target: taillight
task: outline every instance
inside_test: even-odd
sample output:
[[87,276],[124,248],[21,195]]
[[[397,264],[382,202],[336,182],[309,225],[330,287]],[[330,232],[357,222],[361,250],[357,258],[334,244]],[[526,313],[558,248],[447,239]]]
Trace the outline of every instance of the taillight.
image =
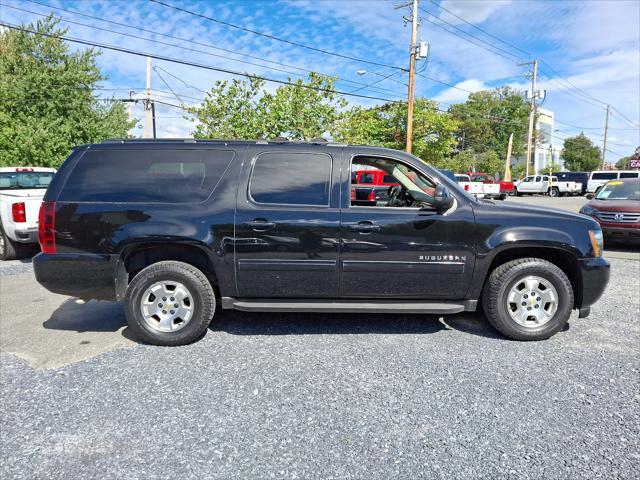
[[26,211],[24,202],[17,203],[12,203],[12,217],[14,222],[26,222]]
[[374,201],[376,200],[375,191],[374,192],[373,190],[369,192],[367,199],[369,201]]
[[464,185],[464,187],[465,191],[469,191],[469,185]]
[[356,193],[355,188],[352,188],[351,191],[351,199],[352,201],[356,200]]
[[39,240],[42,253],[56,253],[55,232],[54,233],[55,223],[55,202],[42,202],[39,212],[38,228]]

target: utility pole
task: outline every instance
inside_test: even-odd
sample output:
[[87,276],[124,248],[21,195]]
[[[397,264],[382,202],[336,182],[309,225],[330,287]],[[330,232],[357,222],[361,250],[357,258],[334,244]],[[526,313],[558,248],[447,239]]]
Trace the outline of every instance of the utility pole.
[[412,148],[413,122],[414,99],[415,65],[417,44],[418,10],[418,0],[412,0],[412,35],[410,51],[410,64],[409,73],[408,96],[408,105],[406,137],[406,151],[411,154]]
[[511,133],[509,139],[506,159],[505,166],[504,180],[507,181],[511,181],[511,172],[510,165],[512,150],[513,137],[513,133]]
[[608,126],[609,117],[610,111],[610,105],[607,105],[606,110],[605,128],[604,133],[604,138],[602,156],[602,170],[606,169],[605,168],[606,152],[607,148]]
[[157,138],[156,125],[156,118],[155,105],[155,101],[152,100],[151,103],[152,124],[153,138],[155,139]]
[[526,176],[529,176],[530,172],[530,167],[534,167],[532,160],[533,156],[532,151],[533,135],[536,111],[536,102],[537,94],[536,89],[538,60],[532,60],[534,61],[518,65],[533,65],[532,76],[532,82],[531,99],[529,123],[527,142],[526,171]]
[[151,64],[152,60],[151,57],[147,57],[146,82],[146,91],[145,100],[143,103],[145,111],[145,138],[151,138],[151,101],[150,97],[151,81]]

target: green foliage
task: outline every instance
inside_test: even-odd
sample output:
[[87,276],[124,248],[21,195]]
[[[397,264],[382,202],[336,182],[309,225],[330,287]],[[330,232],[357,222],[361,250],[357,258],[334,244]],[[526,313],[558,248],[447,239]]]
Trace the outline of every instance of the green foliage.
[[[103,106],[91,95],[97,83],[105,79],[95,61],[99,53],[91,49],[71,53],[61,38],[40,36],[7,29],[0,33],[0,166],[21,165],[58,167],[76,145],[101,141],[106,138],[125,137],[136,122],[129,121],[125,106],[119,102]],[[63,35],[67,31],[56,28],[57,20],[49,17],[26,28],[58,36]]]
[[190,109],[199,123],[195,126],[194,138],[219,138],[252,139],[272,138],[284,136],[294,140],[308,140],[321,136],[328,131],[338,117],[340,108],[345,106],[346,102],[338,97],[333,86],[336,79],[311,73],[307,82],[297,79],[294,85],[282,85],[273,92],[263,91],[264,81],[254,78],[247,80],[217,81],[201,105]]
[[[364,144],[404,150],[406,145],[407,104],[394,102],[368,108],[362,107],[354,107],[344,113],[333,129],[332,134],[336,140],[354,144]],[[455,162],[450,158],[450,154],[456,142],[455,133],[459,123],[449,115],[440,113],[437,109],[437,103],[423,98],[416,98],[414,106],[413,145],[412,153],[428,163],[440,168],[452,168]]]
[[563,145],[562,156],[565,168],[571,171],[590,171],[595,170],[600,166],[601,158],[601,151],[599,147],[594,145],[590,139],[583,134],[573,137],[565,138]]
[[484,152],[493,151],[501,160],[506,158],[509,137],[513,132],[514,138],[512,152],[513,157],[523,154],[527,135],[529,112],[530,108],[518,91],[507,86],[490,90],[471,93],[465,103],[452,105],[449,110],[454,117],[459,120],[459,128],[457,133],[460,149],[471,148],[477,152]]
[[470,148],[459,153],[454,157],[452,157],[452,161],[455,162],[455,171],[464,172],[474,171],[488,173],[486,174],[494,175],[504,170],[504,161],[499,157],[495,151],[491,150],[480,152],[476,152]]

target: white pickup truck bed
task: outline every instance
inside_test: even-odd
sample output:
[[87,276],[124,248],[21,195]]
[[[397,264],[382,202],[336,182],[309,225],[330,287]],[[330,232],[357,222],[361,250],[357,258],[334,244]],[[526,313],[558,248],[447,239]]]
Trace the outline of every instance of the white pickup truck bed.
[[0,259],[5,260],[16,258],[20,253],[20,246],[26,244],[33,244],[38,242],[38,217],[40,206],[48,185],[55,174],[55,169],[42,167],[2,167],[0,171]]

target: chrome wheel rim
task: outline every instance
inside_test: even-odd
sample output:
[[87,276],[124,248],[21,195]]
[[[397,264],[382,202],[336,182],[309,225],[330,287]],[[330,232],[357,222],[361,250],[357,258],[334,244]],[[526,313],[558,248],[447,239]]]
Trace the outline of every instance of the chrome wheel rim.
[[0,255],[4,256],[5,254],[5,240],[4,235],[1,231],[0,234]]
[[549,322],[554,316],[558,308],[558,295],[556,289],[550,281],[544,278],[532,275],[528,275],[517,280],[510,289],[507,299],[507,310],[511,318],[520,325],[527,328],[536,328]]
[[160,332],[172,332],[177,331],[185,327],[192,318],[194,310],[194,301],[192,295],[185,285],[181,283],[172,281],[161,281],[153,284],[145,290],[140,302],[140,311],[147,325],[153,329]]

